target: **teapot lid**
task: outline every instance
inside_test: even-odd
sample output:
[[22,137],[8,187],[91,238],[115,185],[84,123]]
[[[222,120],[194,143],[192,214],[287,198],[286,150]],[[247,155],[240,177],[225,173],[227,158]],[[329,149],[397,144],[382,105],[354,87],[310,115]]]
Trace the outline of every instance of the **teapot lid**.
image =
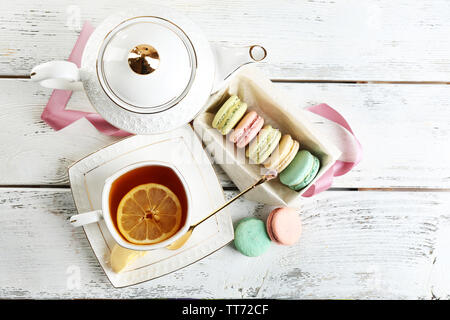
[[131,111],[142,113],[154,113],[166,110],[181,101],[190,89],[196,74],[197,62],[194,48],[188,36],[174,23],[161,17],[149,16],[141,16],[125,20],[108,33],[99,50],[97,70],[99,79],[107,95],[118,104]]
[[83,52],[80,74],[84,89],[94,108],[104,119],[118,128],[137,134],[151,134],[169,131],[189,122],[202,110],[212,91],[216,66],[211,47],[202,31],[185,16],[168,7],[146,4],[145,8],[127,10],[111,15],[100,24],[91,35]]

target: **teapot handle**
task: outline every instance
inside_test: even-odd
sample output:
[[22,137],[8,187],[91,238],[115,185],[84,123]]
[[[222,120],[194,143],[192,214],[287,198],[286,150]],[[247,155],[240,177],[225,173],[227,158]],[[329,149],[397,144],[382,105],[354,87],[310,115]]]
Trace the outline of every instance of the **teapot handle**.
[[80,80],[80,74],[77,65],[71,62],[65,61],[51,61],[39,65],[33,68],[31,71],[30,77],[32,81],[37,81],[44,87],[55,89],[70,90],[82,90],[83,88],[82,84]]
[[212,93],[214,93],[218,91],[226,80],[236,71],[241,67],[247,64],[259,62],[265,59],[267,55],[267,52],[265,48],[259,45],[244,46],[238,47],[233,47],[223,46],[217,43],[211,42],[211,47],[215,57],[216,63],[216,70],[214,83]]

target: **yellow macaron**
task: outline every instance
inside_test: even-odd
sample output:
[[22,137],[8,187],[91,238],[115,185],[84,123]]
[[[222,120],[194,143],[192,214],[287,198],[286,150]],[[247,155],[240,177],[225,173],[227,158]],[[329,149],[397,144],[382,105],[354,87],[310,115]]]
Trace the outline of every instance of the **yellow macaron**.
[[275,170],[279,173],[285,169],[294,158],[297,153],[299,149],[299,143],[295,140],[288,134],[285,134],[281,139],[278,147],[272,154],[264,163],[265,168]]

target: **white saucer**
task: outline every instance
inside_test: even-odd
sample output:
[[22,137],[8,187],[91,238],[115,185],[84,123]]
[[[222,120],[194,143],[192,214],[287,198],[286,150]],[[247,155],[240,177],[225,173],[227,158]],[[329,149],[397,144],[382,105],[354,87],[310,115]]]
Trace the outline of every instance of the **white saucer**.
[[[96,152],[77,162],[69,168],[69,177],[74,200],[79,213],[85,212],[101,208],[101,194],[104,180],[113,173],[121,168],[133,163],[145,160],[158,160],[172,163],[181,173],[185,178],[192,194],[193,212],[192,223],[198,221],[225,202],[222,188],[208,158],[199,140],[190,126],[186,125],[181,128],[170,132],[156,135],[142,135],[129,137]],[[115,243],[103,220],[83,227],[92,248],[106,275],[114,287],[123,287],[146,281],[163,275],[184,267],[197,261],[226,245],[234,238],[232,220],[226,208],[197,227],[188,242],[180,249],[173,251],[164,248],[150,251],[144,256],[139,258],[120,274],[112,271],[109,261],[111,250]]]

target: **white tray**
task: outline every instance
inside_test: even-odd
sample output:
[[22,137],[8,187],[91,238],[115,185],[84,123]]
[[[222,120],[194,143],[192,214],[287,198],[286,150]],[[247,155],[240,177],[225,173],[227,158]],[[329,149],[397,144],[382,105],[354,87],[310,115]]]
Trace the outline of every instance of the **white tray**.
[[[132,136],[100,150],[77,162],[69,168],[69,178],[76,207],[79,213],[101,208],[101,193],[104,180],[110,175],[121,168],[133,163],[145,160],[161,160],[173,163],[185,178],[192,194],[192,223],[198,221],[225,202],[223,191],[209,159],[202,146],[189,124],[181,128],[164,134],[143,136]],[[234,238],[233,228],[231,218],[226,208],[197,227],[188,242],[180,249],[173,251],[164,248],[150,251],[144,256],[139,258],[120,274],[112,271],[109,261],[111,250],[115,243],[103,221],[83,227],[87,238],[99,262],[108,278],[114,287],[122,287],[135,284],[155,278],[179,269],[199,260],[224,246]]]
[[[342,153],[327,137],[316,130],[306,114],[308,112],[299,108],[292,99],[287,98],[287,93],[275,87],[271,81],[252,67],[246,67],[236,74],[221,91],[212,96],[204,110],[194,121],[194,129],[205,145],[206,150],[211,154],[217,164],[221,166],[238,188],[242,190],[260,179],[264,167],[260,165],[250,164],[244,154],[244,150],[236,148],[234,144],[212,127],[212,119],[219,108],[230,95],[235,94],[248,104],[248,111],[254,110],[265,119],[265,124],[269,124],[278,129],[284,134],[289,134],[300,143],[300,149],[307,149],[319,158],[321,165],[320,169],[312,184],[324,174],[335,162]],[[282,184],[277,178],[257,187],[245,195],[246,199],[272,205],[287,205],[300,198],[307,188],[305,188],[299,192],[293,190]]]

